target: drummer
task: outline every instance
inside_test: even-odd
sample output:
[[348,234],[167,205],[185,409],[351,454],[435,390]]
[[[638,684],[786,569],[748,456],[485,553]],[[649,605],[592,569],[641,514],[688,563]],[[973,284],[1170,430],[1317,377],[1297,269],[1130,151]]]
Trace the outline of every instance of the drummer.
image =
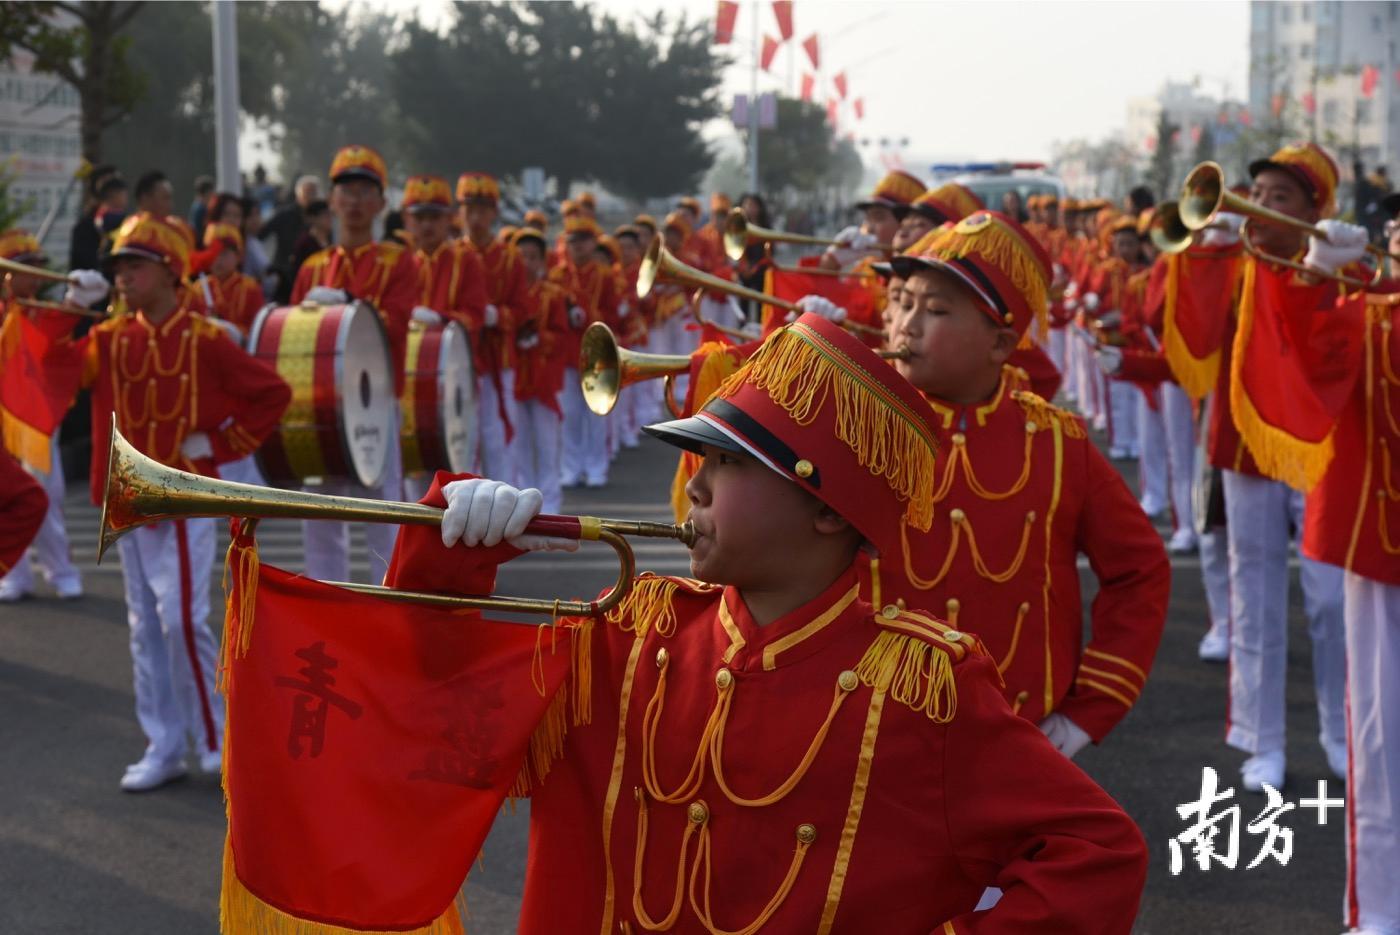
[[[332,160],[330,208],[340,223],[341,242],[311,255],[300,268],[291,298],[295,304],[307,300],[323,304],[340,304],[357,298],[375,307],[387,332],[396,398],[403,394],[405,349],[408,324],[420,296],[419,278],[411,254],[402,243],[374,240],[374,223],[385,207],[384,191],[387,173],[382,156],[368,147],[353,145],[342,148]],[[339,521],[306,521],[302,523],[307,575],[318,579],[344,581],[350,574],[348,526]],[[401,453],[398,444],[388,444],[385,468],[378,483],[370,488],[346,478],[324,478],[317,492],[396,500],[402,499]],[[397,532],[384,524],[370,524],[366,531],[371,582],[382,582]],[[398,438],[398,411],[396,403],[390,407],[390,439]]]

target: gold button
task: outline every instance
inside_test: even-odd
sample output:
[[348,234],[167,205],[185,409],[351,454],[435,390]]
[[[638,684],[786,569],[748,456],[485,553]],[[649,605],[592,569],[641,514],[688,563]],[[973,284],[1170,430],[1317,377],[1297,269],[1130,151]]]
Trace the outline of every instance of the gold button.
[[960,609],[960,603],[958,599],[954,598],[949,598],[946,603],[946,607],[947,611],[950,615],[958,613]]
[[1029,698],[1029,692],[1025,691],[1021,691],[1016,695],[1015,702],[1017,706],[1023,705]]
[[950,511],[950,517],[953,523],[961,523],[965,521],[966,517],[965,512],[959,508],[955,508]]
[[704,824],[709,819],[709,813],[707,805],[702,801],[695,801],[688,806],[687,813],[688,820],[692,823],[697,825]]
[[716,674],[715,679],[715,683],[720,690],[726,690],[731,687],[733,680],[733,674],[726,668],[720,668]]
[[855,690],[858,685],[858,678],[855,672],[851,670],[845,670],[838,675],[838,685],[842,691],[849,692]]
[[957,432],[952,435],[951,440],[954,445],[963,445],[966,441],[966,436],[961,432]]
[[946,641],[953,642],[960,641],[963,635],[959,630],[951,629],[944,632],[943,637]]
[[886,604],[881,611],[881,615],[886,619],[892,620],[898,617],[899,613],[899,609],[893,604]]
[[814,473],[814,467],[812,463],[805,459],[797,460],[794,470],[797,475],[802,478],[808,478]]
[[640,786],[634,786],[634,799],[640,802],[643,797],[643,792]]
[[664,668],[669,661],[669,654],[667,649],[665,647],[658,649],[656,656],[656,665],[660,668]]
[[897,606],[901,611],[906,609],[907,606],[905,600],[902,598],[897,598],[896,602],[895,602]]
[[1028,512],[1026,516],[1026,521],[1028,525],[1035,522],[1037,516],[1036,512],[1033,510]]
[[1032,421],[1028,421],[1026,424],[1025,429],[1028,434],[1034,434],[1038,429],[1037,425]]
[[815,841],[817,832],[815,826],[809,823],[804,823],[799,825],[796,831],[796,836],[799,843],[806,844],[810,844]]
[[1029,612],[1030,608],[1030,604],[1028,602],[1024,602],[1019,606],[1019,611],[1021,614],[1025,614]]

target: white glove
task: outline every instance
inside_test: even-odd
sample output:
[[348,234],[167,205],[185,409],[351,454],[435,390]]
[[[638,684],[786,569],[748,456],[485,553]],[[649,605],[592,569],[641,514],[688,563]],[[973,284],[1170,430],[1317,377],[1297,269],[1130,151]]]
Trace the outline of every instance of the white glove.
[[[817,295],[807,295],[799,299],[796,304],[802,312],[816,314],[827,320],[838,324],[844,321],[848,314],[846,309],[835,304],[824,297]],[[792,321],[798,317],[798,311],[788,313],[787,320]]]
[[746,336],[754,340],[759,340],[762,336],[762,323],[755,321],[744,324],[739,330]]
[[516,342],[517,348],[523,351],[532,350],[540,344],[540,336],[536,333],[532,333],[519,337]]
[[1213,218],[1210,226],[1203,235],[1201,241],[1202,245],[1214,247],[1231,246],[1240,242],[1240,231],[1246,219],[1243,215],[1227,212],[1219,212]]
[[499,324],[500,316],[498,308],[493,304],[489,304],[484,308],[483,322],[485,327],[490,328],[495,328]]
[[1040,722],[1040,728],[1055,748],[1067,757],[1071,759],[1091,741],[1089,735],[1070,719],[1059,713],[1052,713]]
[[574,304],[569,310],[568,314],[570,325],[576,329],[582,328],[587,318],[587,314],[584,309]]
[[1101,370],[1108,376],[1115,376],[1122,368],[1123,353],[1120,348],[1109,346],[1102,346],[1095,349],[1094,354],[1096,362]]
[[1100,298],[1096,293],[1090,292],[1083,297],[1083,305],[1084,309],[1092,314],[1097,310],[1100,304]]
[[100,272],[93,270],[74,270],[68,275],[69,283],[64,298],[67,303],[83,307],[87,307],[105,298],[111,289],[107,280]]
[[440,323],[443,319],[441,315],[433,310],[423,306],[415,306],[412,310],[411,317],[413,321],[431,325]]
[[1104,313],[1098,317],[1098,320],[1103,327],[1110,328],[1114,328],[1120,325],[1122,320],[1122,314],[1120,310],[1115,309]]
[[1365,256],[1369,238],[1367,230],[1363,227],[1336,220],[1318,221],[1316,226],[1324,232],[1325,239],[1309,236],[1309,248],[1303,260],[1303,264],[1329,274]]
[[1052,285],[1059,286],[1065,283],[1067,278],[1067,273],[1065,267],[1059,263],[1053,263],[1053,276]]
[[862,232],[858,227],[851,226],[844,229],[834,238],[837,243],[827,249],[826,253],[842,267],[852,264],[877,244],[878,240],[874,235]]
[[193,432],[185,437],[181,444],[181,454],[187,459],[192,461],[201,459],[213,458],[213,453],[209,436],[203,432]]
[[542,494],[535,487],[521,490],[504,483],[483,478],[473,478],[449,483],[442,490],[448,504],[442,518],[441,535],[444,546],[450,547],[459,541],[466,546],[495,546],[503,540],[524,551],[543,550],[574,551],[578,546],[578,540],[524,534],[525,528],[541,512]]
[[309,290],[303,301],[324,305],[334,305],[349,303],[349,294],[344,290],[318,286]]
[[624,301],[624,302],[619,303],[617,311],[619,319],[623,319],[627,318],[631,311],[630,303]]

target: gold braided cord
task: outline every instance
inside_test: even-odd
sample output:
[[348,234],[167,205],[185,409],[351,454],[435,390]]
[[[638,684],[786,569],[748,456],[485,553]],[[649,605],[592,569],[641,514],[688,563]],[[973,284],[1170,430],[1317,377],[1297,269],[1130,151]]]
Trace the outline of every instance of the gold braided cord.
[[862,683],[921,713],[936,723],[948,723],[956,713],[956,688],[951,662],[945,651],[916,636],[886,631],[879,634],[854,670]]

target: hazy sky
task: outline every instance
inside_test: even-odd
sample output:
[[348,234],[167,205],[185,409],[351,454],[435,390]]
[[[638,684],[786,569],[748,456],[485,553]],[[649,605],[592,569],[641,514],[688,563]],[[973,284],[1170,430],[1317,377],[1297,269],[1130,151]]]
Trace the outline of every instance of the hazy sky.
[[[820,38],[824,87],[819,85],[819,101],[831,92],[830,76],[847,71],[851,98],[864,98],[865,120],[855,123],[848,107],[842,125],[863,137],[908,137],[911,168],[935,158],[1036,159],[1049,157],[1052,142],[1080,137],[1099,138],[1124,125],[1127,99],[1153,95],[1165,81],[1199,79],[1204,93],[1247,98],[1248,4],[1243,2],[924,2],[795,0],[793,46],[815,31]],[[714,17],[715,0],[596,0],[596,5],[620,18],[661,8],[686,10],[692,17]],[[726,92],[747,92],[753,0],[742,0],[732,52],[741,60],[726,75]],[[760,91],[786,88],[788,48],[780,50],[770,76],[760,72]],[[770,2],[760,0],[759,31],[778,37]],[[795,85],[808,62],[801,48],[794,48]]]

